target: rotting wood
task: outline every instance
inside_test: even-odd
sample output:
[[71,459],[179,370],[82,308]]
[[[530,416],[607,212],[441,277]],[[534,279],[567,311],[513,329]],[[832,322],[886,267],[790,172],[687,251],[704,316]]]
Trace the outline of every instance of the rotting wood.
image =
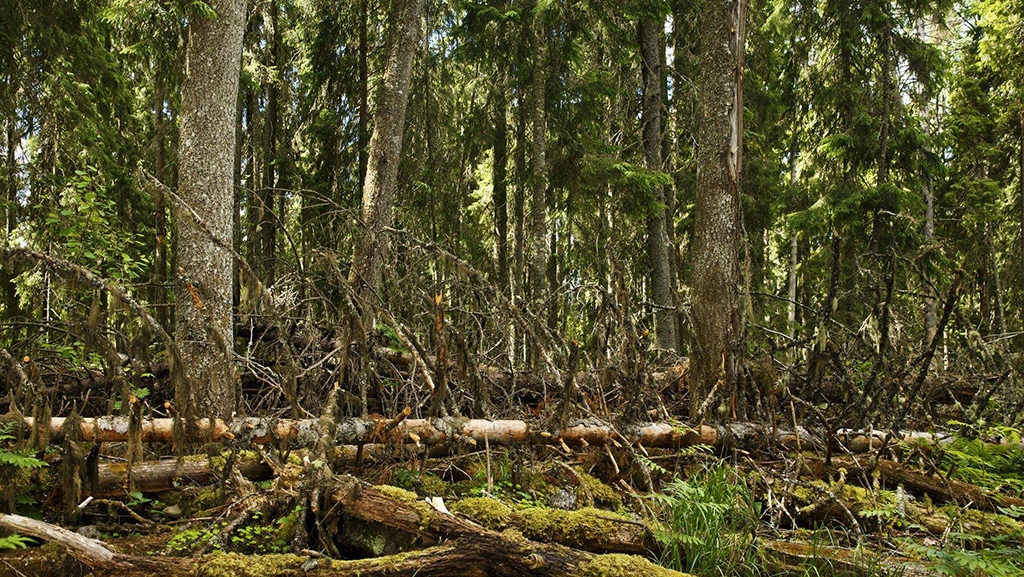
[[826,467],[823,461],[811,460],[805,462],[821,476],[836,472],[841,468],[847,470],[847,479],[856,480],[859,475],[877,473],[883,485],[892,488],[902,485],[906,491],[919,495],[925,495],[938,502],[971,503],[974,507],[990,512],[998,512],[998,507],[1013,506],[1024,507],[1024,499],[987,491],[975,485],[955,479],[948,479],[921,471],[916,471],[902,464],[890,460],[880,459],[873,465],[866,460],[860,461],[848,457],[844,458],[834,458],[831,467]]

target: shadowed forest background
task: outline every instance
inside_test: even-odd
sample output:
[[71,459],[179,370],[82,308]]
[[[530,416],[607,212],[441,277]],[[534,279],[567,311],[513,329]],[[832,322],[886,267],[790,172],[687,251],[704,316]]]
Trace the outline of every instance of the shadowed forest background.
[[613,3],[591,0],[0,0],[0,413],[0,550],[0,575],[52,571],[203,575],[536,575],[696,574],[701,575],[1019,575],[1024,573],[1024,356],[1024,4],[1019,0],[630,0]]

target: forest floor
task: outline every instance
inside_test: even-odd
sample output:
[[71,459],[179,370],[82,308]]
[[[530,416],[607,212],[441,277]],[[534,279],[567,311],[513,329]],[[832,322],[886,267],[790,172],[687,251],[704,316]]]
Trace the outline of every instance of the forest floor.
[[[447,575],[628,575],[682,572],[697,575],[1024,575],[1024,451],[1016,431],[979,430],[974,438],[952,437],[937,442],[868,443],[866,436],[849,440],[829,464],[815,447],[734,447],[728,450],[699,444],[680,449],[604,446],[569,446],[559,441],[532,447],[465,444],[440,451],[399,444],[369,451],[327,472],[311,451],[262,448],[185,458],[213,475],[156,479],[170,469],[135,465],[150,491],[106,490],[60,518],[62,474],[59,466],[23,468],[9,481],[19,487],[18,513],[60,524],[117,554],[108,567],[59,535],[49,544],[0,552],[0,576],[151,574],[153,559],[164,574],[265,577],[271,575]],[[116,454],[125,451],[124,443],[106,443],[104,471],[118,470]],[[56,462],[59,450],[46,456]]]

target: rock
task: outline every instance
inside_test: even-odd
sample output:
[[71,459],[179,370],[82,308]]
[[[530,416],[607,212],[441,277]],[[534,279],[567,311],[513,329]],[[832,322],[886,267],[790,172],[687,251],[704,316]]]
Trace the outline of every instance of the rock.
[[575,492],[569,489],[563,488],[552,494],[549,498],[549,504],[552,508],[566,510],[575,510],[577,507],[577,498]]
[[98,528],[94,525],[86,525],[78,528],[76,531],[79,534],[85,537],[96,540],[101,540],[101,533]]
[[182,510],[180,506],[176,505],[169,505],[168,507],[164,508],[162,512],[165,518],[173,520],[179,519],[182,515]]

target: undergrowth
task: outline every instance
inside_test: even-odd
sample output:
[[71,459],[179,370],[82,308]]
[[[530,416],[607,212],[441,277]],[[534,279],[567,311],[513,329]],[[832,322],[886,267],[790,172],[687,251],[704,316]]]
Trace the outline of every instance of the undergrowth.
[[[9,425],[0,424],[0,480],[7,490],[12,490],[18,484],[13,481],[18,474],[33,469],[44,467],[46,463],[32,456],[25,449],[16,449],[12,447],[15,438],[11,433]],[[31,539],[15,534],[0,537],[0,550],[23,548],[32,543]],[[4,500],[14,500],[15,495],[4,495]]]
[[661,493],[650,495],[654,511],[661,522],[654,535],[664,549],[660,562],[668,568],[703,576],[759,576],[762,563],[755,537],[759,514],[759,506],[743,479],[732,469],[720,464],[713,464],[705,467],[688,479],[676,479],[667,484]]

